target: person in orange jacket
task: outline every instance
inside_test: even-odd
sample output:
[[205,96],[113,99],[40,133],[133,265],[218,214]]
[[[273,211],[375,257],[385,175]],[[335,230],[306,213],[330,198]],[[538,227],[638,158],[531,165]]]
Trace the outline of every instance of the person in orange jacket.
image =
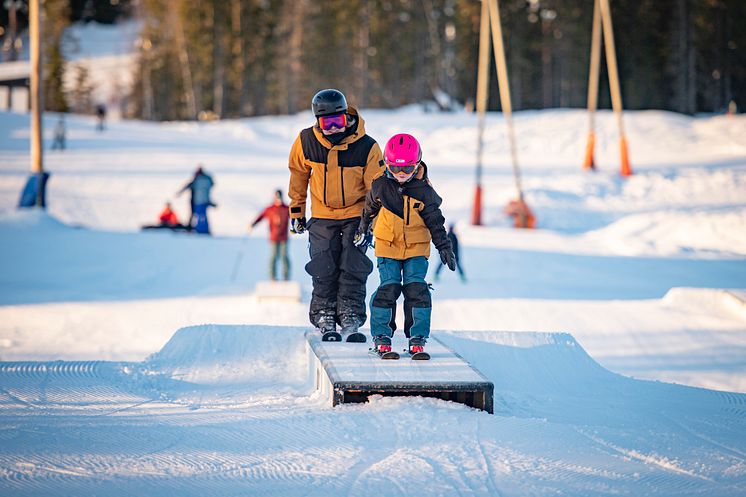
[[171,203],[167,202],[159,215],[159,224],[142,226],[142,230],[157,230],[168,229],[174,231],[180,231],[189,229],[178,221],[178,217],[172,209]]
[[272,255],[270,261],[270,276],[273,281],[277,280],[277,265],[278,261],[282,261],[283,277],[285,281],[289,280],[290,270],[290,263],[287,250],[288,237],[289,215],[288,205],[284,203],[282,190],[278,189],[275,193],[275,197],[273,203],[262,211],[249,227],[249,232],[251,232],[255,226],[263,220],[266,219],[269,225],[270,235],[270,241],[272,244]]
[[[382,153],[376,141],[366,133],[364,121],[356,109],[348,105],[344,95],[336,89],[320,90],[313,98],[311,106],[316,120],[315,124],[301,131],[292,146],[289,158],[290,182],[289,190],[290,204],[291,232],[297,234],[308,231],[311,261],[306,265],[306,270],[312,277],[313,290],[309,310],[309,320],[323,335],[322,340],[366,341],[366,337],[357,331],[366,320],[366,281],[373,268],[372,261],[352,241],[365,201],[365,197],[374,179],[383,173]],[[306,202],[310,191],[311,217],[306,223]],[[341,333],[336,332],[337,323],[341,326]]]
[[159,216],[159,220],[161,225],[170,227],[179,224],[178,218],[172,208],[171,203],[166,203],[165,207]]

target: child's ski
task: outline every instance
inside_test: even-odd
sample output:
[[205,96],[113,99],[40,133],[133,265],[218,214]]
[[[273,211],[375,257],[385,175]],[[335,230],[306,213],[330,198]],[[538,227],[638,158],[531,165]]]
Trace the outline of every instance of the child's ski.
[[431,357],[429,353],[425,352],[419,352],[412,354],[410,353],[412,361],[413,360],[430,360]]
[[391,350],[384,352],[378,351],[374,349],[373,348],[374,353],[376,353],[381,359],[388,360],[398,360],[400,357],[399,353]]

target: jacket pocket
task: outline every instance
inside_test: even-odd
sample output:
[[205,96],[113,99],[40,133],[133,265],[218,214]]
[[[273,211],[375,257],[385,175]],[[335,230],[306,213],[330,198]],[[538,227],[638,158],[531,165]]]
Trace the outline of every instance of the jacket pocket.
[[351,167],[341,167],[342,186],[342,190],[344,193],[344,202],[345,206],[352,206],[364,199],[366,192],[363,173],[364,171],[362,167],[349,166]]
[[419,243],[429,243],[431,239],[431,236],[429,231],[426,227],[422,226],[416,226],[405,231],[405,238],[407,245]]
[[373,232],[375,238],[389,242],[393,242],[394,238],[394,233],[392,228],[387,222],[384,215],[379,214],[378,218],[376,220]]

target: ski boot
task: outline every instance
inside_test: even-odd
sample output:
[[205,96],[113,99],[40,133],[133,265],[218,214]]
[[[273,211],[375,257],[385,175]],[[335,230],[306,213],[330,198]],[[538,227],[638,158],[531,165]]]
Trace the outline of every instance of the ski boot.
[[409,340],[409,346],[407,351],[410,355],[412,360],[430,360],[430,355],[424,351],[424,346],[426,342],[426,338],[421,336],[412,336]]
[[340,320],[341,322],[341,334],[347,342],[364,343],[367,341],[366,336],[358,331],[360,324],[360,319],[354,315],[343,315]]
[[383,335],[376,335],[373,340],[374,346],[371,350],[374,352],[382,359],[396,360],[400,357],[398,353],[392,350],[392,345],[391,338],[387,336]]
[[336,342],[340,342],[342,339],[341,335],[336,331],[336,318],[332,315],[322,315],[317,318],[317,327],[322,334],[322,341]]

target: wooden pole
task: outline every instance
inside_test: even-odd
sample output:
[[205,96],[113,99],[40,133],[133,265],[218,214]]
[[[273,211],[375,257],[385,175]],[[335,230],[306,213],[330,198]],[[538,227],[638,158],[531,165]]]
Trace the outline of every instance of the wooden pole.
[[594,5],[592,34],[589,77],[588,86],[588,97],[587,101],[588,107],[589,128],[586,152],[583,167],[587,170],[595,170],[594,150],[595,148],[595,113],[597,109],[598,87],[600,67],[601,45],[601,14],[599,6],[599,0],[595,0]]
[[482,0],[480,24],[479,53],[477,83],[476,110],[478,119],[478,134],[475,195],[472,216],[472,225],[481,225],[482,201],[483,142],[485,123],[485,116],[487,107],[489,91],[489,60],[490,50],[489,41],[490,37],[489,24],[489,13],[487,0]]
[[620,143],[621,161],[620,174],[623,176],[630,176],[632,172],[629,162],[627,144],[622,115],[623,108],[619,80],[611,15],[609,0],[599,0],[601,14],[603,26],[604,41],[606,53],[607,64],[613,109],[616,116],[620,137]]
[[506,122],[508,133],[510,149],[516,189],[519,200],[523,200],[520,169],[518,163],[514,128],[512,118],[512,108],[509,84],[499,10],[497,0],[487,0],[489,4],[489,14],[492,30],[492,37],[500,97],[502,109]]
[[[43,107],[41,57],[40,20],[40,0],[29,0],[30,69],[30,89],[31,111],[31,135],[30,139],[31,145],[31,172],[37,174],[44,173],[43,162],[42,131],[42,123],[41,116]],[[37,199],[37,205],[41,206],[41,194]],[[39,188],[39,193],[43,189]]]

